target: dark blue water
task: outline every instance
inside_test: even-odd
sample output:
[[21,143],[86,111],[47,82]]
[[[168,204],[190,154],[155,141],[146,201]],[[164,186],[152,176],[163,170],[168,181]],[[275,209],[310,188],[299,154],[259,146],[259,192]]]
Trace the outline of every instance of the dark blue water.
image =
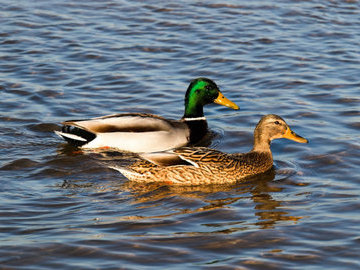
[[[18,1],[2,0],[0,15],[0,266],[5,269],[200,269],[360,269],[360,200],[360,108],[360,5],[358,1],[195,1],[170,2],[148,1]],[[263,114],[274,113],[281,115],[297,133],[309,139],[311,144],[304,145],[284,140],[275,141],[272,146],[276,170],[271,174],[248,183],[225,186],[183,188],[158,185],[133,184],[117,172],[106,167],[106,162],[119,156],[82,153],[68,147],[53,132],[63,120],[86,118],[121,112],[148,112],[176,119],[182,117],[184,93],[191,79],[204,75],[214,80],[226,96],[240,106],[240,112],[214,105],[205,108],[210,128],[217,134],[211,146],[225,152],[244,152],[251,149],[253,128]]]

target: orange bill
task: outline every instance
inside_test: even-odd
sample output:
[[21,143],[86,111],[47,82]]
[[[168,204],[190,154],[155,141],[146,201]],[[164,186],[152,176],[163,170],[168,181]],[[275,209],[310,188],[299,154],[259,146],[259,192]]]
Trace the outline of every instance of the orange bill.
[[214,100],[214,103],[229,107],[233,109],[238,110],[239,108],[240,107],[233,102],[228,99],[220,92],[219,93],[218,97]]
[[304,143],[308,143],[308,140],[298,135],[294,132],[288,127],[287,128],[287,129],[284,135],[283,134],[283,138],[284,138],[295,141],[295,142]]

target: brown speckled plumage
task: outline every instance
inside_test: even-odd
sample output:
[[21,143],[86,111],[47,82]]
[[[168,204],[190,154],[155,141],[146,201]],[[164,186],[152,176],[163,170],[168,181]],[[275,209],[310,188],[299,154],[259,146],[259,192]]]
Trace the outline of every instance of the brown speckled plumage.
[[196,148],[184,147],[176,149],[171,152],[165,152],[142,155],[140,160],[137,161],[125,168],[114,168],[121,172],[132,181],[151,182],[163,182],[176,185],[222,184],[240,181],[252,176],[263,173],[272,168],[273,164],[272,154],[270,148],[270,143],[272,139],[281,138],[287,138],[299,142],[304,143],[308,141],[292,132],[288,126],[282,118],[276,115],[267,115],[260,120],[254,132],[254,146],[251,152],[245,153],[228,154],[212,149],[201,147]]

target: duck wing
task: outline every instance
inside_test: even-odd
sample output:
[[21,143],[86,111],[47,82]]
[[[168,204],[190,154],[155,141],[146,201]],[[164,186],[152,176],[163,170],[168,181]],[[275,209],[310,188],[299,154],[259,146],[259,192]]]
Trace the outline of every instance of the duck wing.
[[166,119],[162,117],[155,115],[151,114],[133,113],[129,113],[125,114],[119,114],[109,115],[101,117],[83,120],[72,120],[61,123],[66,126],[75,126],[86,130],[93,133],[100,133],[123,132],[139,132],[162,131],[169,131],[174,125],[175,121]]
[[183,147],[176,149],[173,151],[183,159],[190,162],[190,161],[197,164],[204,163],[210,163],[219,164],[230,158],[229,155],[220,151],[204,147]]
[[89,148],[108,147],[117,148],[124,151],[139,152],[150,152],[166,150],[181,146],[186,145],[189,139],[190,132],[188,126],[183,121],[169,120],[156,115],[136,113],[122,114],[111,115],[84,120],[74,120],[63,122],[62,132],[58,131],[56,133],[73,145]]
[[166,166],[164,167],[173,166],[185,165],[190,166],[197,166],[195,163],[187,161],[183,159],[177,154],[170,151],[171,152],[159,152],[142,154],[139,156],[155,165],[160,166]]
[[226,154],[216,150],[203,147],[183,147],[169,151],[154,153],[150,153],[139,155],[144,159],[156,165],[161,166],[174,166],[185,165],[189,166],[198,167],[204,163],[210,164],[211,163],[221,163],[224,159],[228,158]]

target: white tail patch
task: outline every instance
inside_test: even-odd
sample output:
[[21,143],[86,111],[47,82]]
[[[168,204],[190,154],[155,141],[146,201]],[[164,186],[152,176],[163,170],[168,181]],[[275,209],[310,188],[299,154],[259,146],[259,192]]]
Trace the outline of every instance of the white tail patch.
[[56,134],[61,137],[64,137],[75,140],[80,141],[86,142],[87,140],[79,136],[73,134],[61,132],[59,131],[55,131]]

